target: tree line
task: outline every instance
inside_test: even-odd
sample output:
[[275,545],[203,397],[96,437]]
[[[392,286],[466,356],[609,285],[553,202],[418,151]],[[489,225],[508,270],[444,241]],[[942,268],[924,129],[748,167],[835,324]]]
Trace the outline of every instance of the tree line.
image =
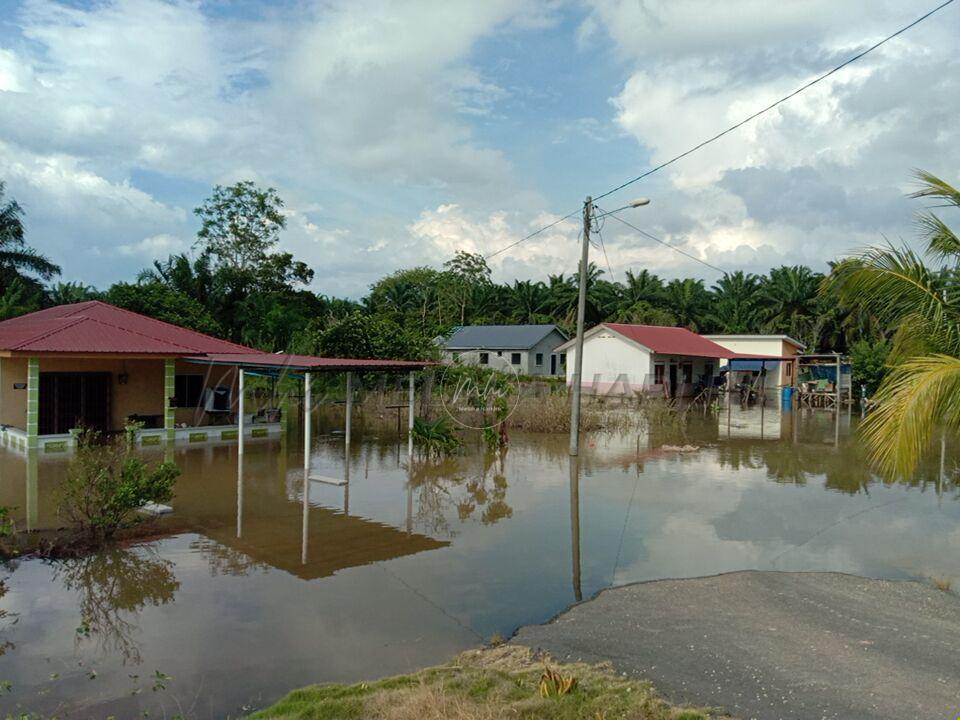
[[[26,242],[22,207],[6,197],[0,180],[0,320],[49,306],[98,298],[135,311],[263,349],[346,357],[423,358],[437,354],[435,340],[461,325],[488,323],[555,323],[569,333],[574,325],[579,287],[578,273],[551,275],[547,281],[517,280],[508,284],[495,283],[483,256],[459,251],[440,268],[422,267],[401,269],[377,281],[360,301],[324,296],[308,289],[315,271],[289,253],[276,251],[284,225],[283,202],[272,188],[263,189],[248,181],[217,188],[195,212],[199,227],[193,253],[172,255],[143,269],[136,277],[101,290],[75,282],[55,282],[62,269]],[[805,343],[809,350],[849,352],[854,366],[854,381],[879,390],[864,432],[875,460],[891,472],[910,474],[936,431],[960,431],[960,238],[933,208],[960,209],[960,190],[935,175],[919,171],[914,198],[936,202],[918,213],[918,227],[927,247],[923,255],[887,243],[831,263],[826,274],[804,266],[781,266],[763,275],[729,272],[711,286],[696,278],[665,280],[645,270],[627,272],[619,282],[591,263],[587,273],[587,321],[590,326],[605,321],[682,326],[701,333],[785,333]]]
[[[277,246],[286,223],[282,200],[275,190],[246,181],[227,187],[217,186],[195,212],[199,226],[193,251],[158,259],[135,277],[102,290],[76,282],[55,282],[61,268],[26,243],[22,208],[0,190],[0,320],[52,305],[96,299],[265,350],[356,357],[395,358],[434,357],[436,339],[465,324],[556,324],[569,334],[575,325],[580,272],[552,275],[545,281],[523,280],[497,284],[483,256],[459,251],[439,268],[419,267],[398,270],[376,281],[360,301],[328,296],[309,290],[315,271]],[[766,274],[731,272],[709,286],[700,278],[665,279],[647,270],[627,270],[621,278],[612,278],[594,263],[588,266],[586,320],[589,327],[604,321],[686,327],[698,333],[783,333],[802,341],[810,350],[850,352],[871,386],[877,385],[896,325],[884,323],[870,307],[838,292],[827,275],[802,265],[773,268]]]

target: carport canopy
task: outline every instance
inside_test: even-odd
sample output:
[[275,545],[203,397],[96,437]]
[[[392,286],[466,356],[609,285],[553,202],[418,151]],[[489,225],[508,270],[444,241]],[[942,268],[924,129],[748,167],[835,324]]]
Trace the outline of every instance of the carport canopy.
[[263,374],[280,375],[286,372],[346,372],[357,371],[400,372],[422,370],[436,364],[429,361],[335,358],[331,358],[281,353],[247,352],[245,353],[209,353],[202,356],[183,358],[189,362],[199,364],[233,366]]

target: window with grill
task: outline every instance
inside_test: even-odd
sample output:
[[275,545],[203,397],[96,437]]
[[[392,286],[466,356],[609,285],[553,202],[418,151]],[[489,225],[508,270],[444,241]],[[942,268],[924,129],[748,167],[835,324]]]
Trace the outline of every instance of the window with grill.
[[521,353],[511,353],[511,365],[521,365]]

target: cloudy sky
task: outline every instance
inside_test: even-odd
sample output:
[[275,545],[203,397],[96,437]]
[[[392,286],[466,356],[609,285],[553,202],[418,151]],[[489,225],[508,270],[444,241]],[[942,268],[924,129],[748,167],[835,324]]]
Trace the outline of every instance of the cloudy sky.
[[[101,286],[133,276],[154,259],[191,249],[198,225],[192,212],[214,185],[249,179],[278,188],[290,215],[282,244],[314,267],[318,292],[359,297],[376,278],[399,267],[440,264],[458,248],[487,254],[577,208],[586,194],[599,194],[739,120],[927,11],[937,0],[810,0],[772,3],[759,0],[410,1],[98,0],[0,0],[0,178],[26,211],[29,241],[64,267],[64,278]],[[654,202],[629,214],[630,221],[720,268],[764,271],[772,265],[802,263],[822,267],[839,253],[887,238],[912,237],[911,169],[920,167],[960,182],[960,8],[957,3],[831,79],[719,142],[605,201],[608,210],[643,194]],[[576,267],[576,221],[571,221],[490,260],[497,279],[540,278]],[[645,267],[667,277],[693,275],[714,281],[719,273],[607,221],[603,234],[614,276]]]

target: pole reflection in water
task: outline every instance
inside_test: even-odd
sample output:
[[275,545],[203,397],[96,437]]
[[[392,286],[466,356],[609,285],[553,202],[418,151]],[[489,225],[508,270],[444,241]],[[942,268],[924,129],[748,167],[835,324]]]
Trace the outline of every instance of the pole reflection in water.
[[407,467],[406,496],[406,519],[405,528],[408,535],[412,533],[413,517],[413,466],[411,461]]
[[31,531],[37,526],[38,512],[38,453],[34,448],[28,451],[26,463],[26,527],[27,531]]
[[302,535],[301,564],[305,565],[307,563],[308,555],[309,504],[309,499],[310,483],[308,475],[308,468],[305,467],[303,476],[302,495]]
[[349,442],[346,447],[345,455],[344,474],[344,498],[343,503],[344,515],[349,515],[349,498],[350,476],[350,466],[351,462]]
[[572,577],[574,597],[577,602],[582,601],[581,578],[580,535],[579,481],[580,477],[579,456],[570,456],[570,505],[572,560]]
[[243,471],[244,455],[238,453],[237,458],[237,504],[236,527],[236,536],[239,540],[242,536],[243,494]]

